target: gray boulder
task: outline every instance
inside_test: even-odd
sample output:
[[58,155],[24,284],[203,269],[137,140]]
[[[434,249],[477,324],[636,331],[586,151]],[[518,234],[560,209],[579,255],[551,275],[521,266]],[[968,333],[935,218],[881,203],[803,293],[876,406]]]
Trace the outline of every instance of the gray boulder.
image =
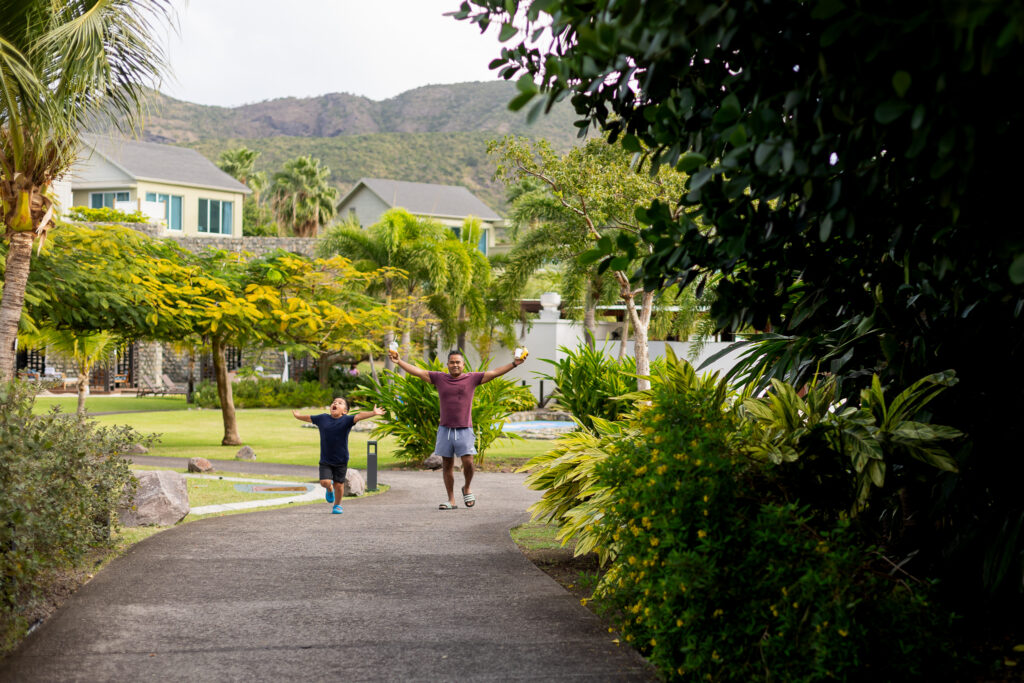
[[346,474],[345,489],[345,496],[361,496],[365,494],[366,490],[365,482],[359,471],[349,467]]
[[440,469],[442,466],[442,459],[438,454],[432,454],[422,462],[422,466],[427,469],[434,470]]
[[249,445],[244,446],[236,453],[235,458],[236,460],[255,461],[256,459],[256,453]]
[[149,452],[147,448],[141,444],[135,443],[128,446],[127,453],[130,455],[138,454],[141,455],[147,454]]
[[186,516],[190,509],[186,481],[185,477],[180,472],[162,471],[140,471],[135,474],[138,484],[134,498],[130,505],[118,509],[118,517],[122,525],[129,527],[149,525],[169,526],[175,524]]
[[194,457],[189,459],[188,466],[188,471],[196,473],[209,473],[214,471],[214,467],[212,465],[207,459],[199,457]]

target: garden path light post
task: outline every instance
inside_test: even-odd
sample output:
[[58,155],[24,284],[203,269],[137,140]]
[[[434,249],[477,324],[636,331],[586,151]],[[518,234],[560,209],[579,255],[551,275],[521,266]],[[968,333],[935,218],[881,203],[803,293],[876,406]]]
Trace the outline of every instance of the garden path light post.
[[377,489],[377,440],[367,440],[367,470],[366,487],[368,491],[373,491]]

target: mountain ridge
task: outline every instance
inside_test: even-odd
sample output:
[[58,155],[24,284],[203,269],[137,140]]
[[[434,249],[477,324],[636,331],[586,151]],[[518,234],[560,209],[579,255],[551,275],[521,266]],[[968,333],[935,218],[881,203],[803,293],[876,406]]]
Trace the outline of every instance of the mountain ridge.
[[463,83],[421,86],[380,102],[358,95],[333,93],[307,98],[285,97],[232,107],[195,104],[153,92],[142,140],[191,147],[216,163],[222,151],[243,146],[261,152],[255,168],[273,174],[286,161],[301,155],[312,155],[331,168],[331,181],[344,196],[362,176],[465,186],[499,212],[505,205],[505,186],[493,178],[495,163],[486,153],[487,141],[509,135],[548,140],[555,149],[566,151],[577,142],[576,116],[568,102],[557,102],[549,114],[538,116],[533,124],[528,123],[525,111],[511,112],[506,105],[517,93],[514,83],[503,81]]
[[549,114],[540,116],[532,125],[527,122],[525,112],[510,112],[506,105],[518,93],[514,84],[506,81],[480,81],[464,83],[421,86],[385,100],[375,101],[365,97],[343,93],[331,93],[307,98],[285,97],[231,107],[195,104],[155,92],[143,134],[145,140],[173,144],[183,144],[212,138],[321,137],[383,133],[458,132],[487,131],[500,135],[509,134],[544,137],[560,148],[571,146],[575,137],[575,114],[567,102],[557,103]]

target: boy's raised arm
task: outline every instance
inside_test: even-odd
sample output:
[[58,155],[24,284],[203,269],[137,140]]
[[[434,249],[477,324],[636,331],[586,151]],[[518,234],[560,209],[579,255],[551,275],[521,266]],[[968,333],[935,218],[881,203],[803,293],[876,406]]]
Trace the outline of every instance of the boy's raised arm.
[[372,411],[364,411],[359,413],[354,416],[354,422],[359,422],[359,421],[373,417],[384,415],[386,411],[378,406],[375,405]]
[[292,413],[295,418],[299,420],[304,422],[311,423],[311,416],[307,414],[305,415],[299,413],[297,409],[293,409]]

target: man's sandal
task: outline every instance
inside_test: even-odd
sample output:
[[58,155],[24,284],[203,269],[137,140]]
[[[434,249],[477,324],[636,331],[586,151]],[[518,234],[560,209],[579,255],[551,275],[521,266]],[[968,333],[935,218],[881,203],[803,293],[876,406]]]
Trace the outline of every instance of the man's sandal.
[[471,508],[475,506],[476,499],[474,494],[470,493],[466,494],[463,486],[462,491],[463,495],[464,503],[467,508]]
[[439,510],[448,510],[457,509],[457,505],[453,505],[448,502],[444,502],[439,505]]

